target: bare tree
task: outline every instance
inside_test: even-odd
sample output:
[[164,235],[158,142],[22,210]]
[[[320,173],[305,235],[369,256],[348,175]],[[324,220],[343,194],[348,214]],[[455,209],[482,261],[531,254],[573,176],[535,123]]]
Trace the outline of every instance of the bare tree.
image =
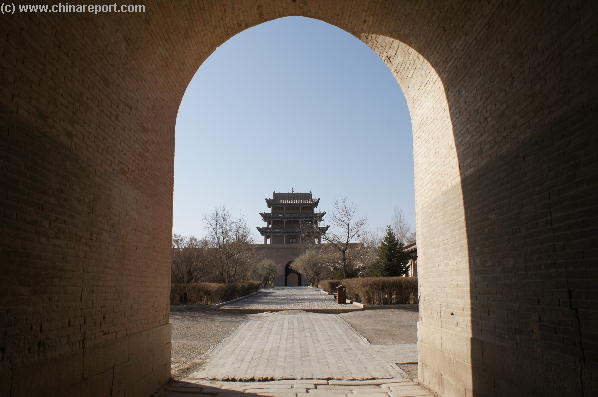
[[364,246],[371,247],[378,247],[382,241],[382,237],[376,232],[372,232],[372,231],[367,230],[360,234],[360,241]]
[[330,220],[333,228],[321,237],[333,246],[340,255],[339,265],[340,275],[344,278],[355,276],[355,262],[350,260],[349,251],[352,243],[361,236],[359,235],[364,232],[364,228],[367,222],[367,218],[358,218],[355,204],[348,201],[346,197],[335,201],[334,206]]
[[216,209],[211,213],[203,218],[206,223],[208,245],[213,249],[214,260],[212,265],[215,267],[216,281],[226,283],[244,280],[248,275],[250,271],[250,265],[253,259],[252,239],[246,221],[242,218],[234,219],[226,207],[222,207]]
[[200,240],[193,236],[188,237],[174,233],[173,238],[173,251],[172,274],[171,279],[173,283],[189,283],[201,281],[204,275],[204,271],[206,267],[205,252],[207,248],[207,240]]
[[411,225],[407,222],[403,212],[400,208],[395,208],[394,214],[392,218],[391,228],[395,235],[398,240],[405,245],[408,245],[414,242],[416,237],[415,233],[412,229]]
[[330,277],[335,262],[334,257],[324,245],[320,247],[314,247],[306,251],[294,260],[291,265],[291,268],[306,276],[313,286],[318,286],[319,281]]
[[252,272],[252,276],[253,280],[260,281],[262,287],[270,287],[274,286],[274,282],[281,272],[280,270],[271,259],[264,259],[255,265]]
[[357,275],[361,277],[369,275],[372,268],[377,259],[381,238],[377,234],[366,231],[361,234],[361,235],[359,244],[352,245],[349,254],[352,262],[356,264]]

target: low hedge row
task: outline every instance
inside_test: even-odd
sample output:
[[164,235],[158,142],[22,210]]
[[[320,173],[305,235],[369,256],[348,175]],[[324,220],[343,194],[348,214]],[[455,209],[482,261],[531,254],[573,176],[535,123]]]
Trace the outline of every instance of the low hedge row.
[[189,304],[216,304],[237,298],[257,291],[261,287],[259,282],[250,281],[248,282],[241,282],[224,284],[222,283],[199,283],[177,284],[172,284],[171,289],[170,300],[172,305]]
[[332,293],[336,291],[336,289],[341,282],[341,280],[322,280],[318,282],[318,287],[330,293]]
[[366,304],[375,304],[379,305],[390,304],[397,304],[418,303],[418,290],[417,277],[367,277],[365,278],[355,278],[339,280],[324,280],[319,283],[319,287],[329,292],[335,292],[337,286],[341,284],[347,288],[347,297],[351,300]]

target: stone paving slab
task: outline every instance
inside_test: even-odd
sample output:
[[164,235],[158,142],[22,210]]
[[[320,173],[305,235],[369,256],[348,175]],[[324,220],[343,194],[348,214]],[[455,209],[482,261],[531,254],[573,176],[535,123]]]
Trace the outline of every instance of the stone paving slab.
[[174,383],[155,396],[158,397],[216,396],[218,397],[237,396],[284,396],[295,397],[340,396],[346,397],[353,396],[404,396],[433,397],[433,393],[414,383],[400,378],[375,381],[354,381],[347,385],[339,385],[335,382],[344,382],[336,380],[309,379],[297,381],[289,380],[285,381],[251,382],[236,382],[214,381],[203,379],[191,379]]
[[392,362],[379,354],[341,318],[335,314],[312,313],[300,311],[273,312],[253,315],[212,351],[208,358],[206,366],[197,372],[190,374],[191,378],[199,378],[244,381],[284,379],[354,379],[405,378],[405,373]]
[[315,312],[331,312],[336,313],[363,310],[363,307],[350,304],[339,304],[335,301],[333,296],[326,293],[322,290],[310,287],[279,287],[275,288],[265,288],[261,289],[256,293],[241,299],[220,306],[218,310],[252,313],[270,311],[299,310]]

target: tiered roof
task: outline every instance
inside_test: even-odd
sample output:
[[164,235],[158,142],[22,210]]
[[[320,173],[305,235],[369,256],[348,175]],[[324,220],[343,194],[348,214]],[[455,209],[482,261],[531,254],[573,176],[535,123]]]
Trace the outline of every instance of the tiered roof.
[[315,218],[321,220],[326,213],[325,211],[323,212],[306,213],[288,214],[274,214],[267,212],[263,212],[259,213],[264,221],[274,219],[280,218],[289,219],[311,219]]
[[277,205],[300,204],[313,205],[317,208],[320,198],[314,199],[311,192],[307,193],[279,193],[273,192],[273,198],[266,198],[266,202],[269,209],[273,205]]
[[[272,228],[270,227],[257,227],[257,229],[262,235],[265,234],[291,234],[295,235],[302,230],[294,229]],[[322,227],[317,227],[318,232],[321,234],[325,234],[330,226],[324,226]]]
[[[275,206],[283,206],[284,210],[280,213],[262,212],[260,214],[262,218],[269,226],[261,227],[256,227],[262,236],[284,236],[289,235],[293,236],[302,235],[317,236],[319,237],[327,232],[329,226],[319,226],[319,222],[323,219],[325,212],[315,212],[313,209],[319,204],[319,198],[315,199],[311,192],[307,193],[295,193],[294,191],[290,193],[279,193],[273,192],[272,198],[266,198],[268,208]],[[304,212],[299,208],[290,208],[286,206],[310,207]]]

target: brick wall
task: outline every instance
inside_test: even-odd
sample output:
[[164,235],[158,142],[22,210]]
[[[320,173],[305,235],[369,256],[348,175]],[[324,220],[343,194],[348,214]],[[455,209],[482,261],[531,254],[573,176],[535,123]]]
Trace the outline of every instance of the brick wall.
[[[302,249],[296,245],[258,244],[254,244],[254,248],[256,255],[258,261],[265,259],[269,259],[273,261],[278,269],[279,274],[274,283],[275,286],[285,286],[285,269],[287,264],[297,258],[302,253]],[[307,280],[302,276],[302,284],[306,284]]]
[[0,394],[9,396],[62,395],[147,395],[166,379],[169,358],[168,299],[175,115],[185,88],[201,63],[223,42],[244,29],[277,17],[299,15],[321,19],[348,31],[368,44],[389,66],[406,95],[413,126],[421,315],[419,326],[420,376],[423,383],[447,396],[590,395],[598,390],[596,368],[598,342],[596,277],[598,221],[596,84],[591,79],[598,67],[595,48],[596,10],[592,2],[514,2],[341,0],[225,1],[151,2],[143,15],[2,15],[0,87],[1,174]]
[[1,133],[0,178],[1,237],[0,260],[0,396],[121,396],[147,396],[169,378],[170,340],[168,321],[171,247],[174,126],[179,97],[167,88],[171,81],[165,75],[158,84],[150,83],[151,64],[161,56],[139,45],[146,36],[144,17],[55,15],[3,16],[1,25],[0,129]]

